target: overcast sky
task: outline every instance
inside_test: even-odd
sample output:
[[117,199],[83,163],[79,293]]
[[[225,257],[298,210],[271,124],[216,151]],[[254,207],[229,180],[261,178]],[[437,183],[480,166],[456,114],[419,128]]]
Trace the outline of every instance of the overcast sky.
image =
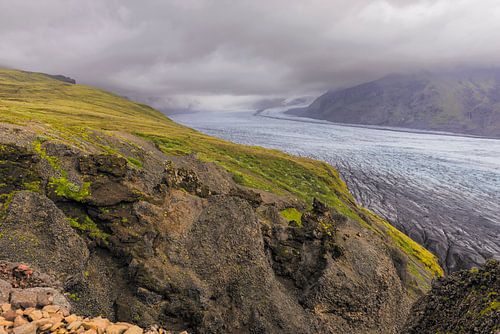
[[373,0],[164,0],[119,1],[107,0],[0,0],[0,66],[72,76],[80,83],[96,85],[161,108],[188,107],[199,109],[235,109],[247,107],[257,100],[271,98],[317,95],[331,88],[344,87],[390,73],[446,65],[469,65],[490,66],[500,64],[500,1],[496,0]]

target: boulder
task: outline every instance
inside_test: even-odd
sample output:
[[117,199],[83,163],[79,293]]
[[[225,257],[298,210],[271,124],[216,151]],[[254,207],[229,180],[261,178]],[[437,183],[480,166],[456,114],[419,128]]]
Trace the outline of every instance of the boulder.
[[72,308],[65,296],[55,289],[46,287],[34,287],[36,288],[18,289],[13,289],[11,296],[11,304],[16,308],[23,307],[21,308],[38,307],[43,307],[49,305],[57,305],[69,311]]
[[48,274],[56,274],[63,279],[70,276],[79,276],[84,270],[84,265],[89,255],[89,252],[84,241],[69,224],[66,216],[52,201],[42,194],[22,190],[14,195],[2,223],[2,233],[4,237],[0,239],[0,259],[16,262],[30,263],[35,267]]
[[12,289],[12,287],[10,283],[3,280],[0,280],[0,303],[8,303],[9,301],[10,294]]

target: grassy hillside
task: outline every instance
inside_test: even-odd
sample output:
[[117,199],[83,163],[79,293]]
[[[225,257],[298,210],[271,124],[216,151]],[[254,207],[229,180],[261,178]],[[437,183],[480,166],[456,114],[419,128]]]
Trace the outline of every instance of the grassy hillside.
[[[89,138],[89,132],[100,131],[109,134],[125,132],[140,136],[154,142],[166,153],[170,155],[196,154],[198,158],[207,161],[212,161],[222,166],[234,175],[234,179],[240,184],[281,194],[291,194],[311,203],[314,196],[378,234],[391,245],[395,245],[408,254],[410,261],[410,272],[420,286],[432,277],[443,273],[438,264],[436,257],[376,215],[357,205],[335,169],[325,163],[305,158],[291,156],[278,151],[235,144],[208,136],[175,123],[159,112],[149,107],[97,89],[82,85],[73,85],[53,79],[45,75],[11,70],[0,70],[0,122],[28,125],[44,136],[48,136],[82,147],[82,143]],[[101,146],[104,152],[115,153],[112,147]],[[129,162],[140,167],[140,161],[130,159]]]

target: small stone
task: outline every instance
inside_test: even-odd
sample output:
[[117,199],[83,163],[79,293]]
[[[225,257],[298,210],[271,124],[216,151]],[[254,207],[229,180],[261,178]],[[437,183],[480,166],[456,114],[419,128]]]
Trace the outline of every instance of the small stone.
[[108,326],[112,323],[107,319],[100,317],[96,317],[89,321],[83,322],[82,325],[86,330],[92,329],[96,331],[99,334],[103,334]]
[[5,327],[12,327],[14,324],[14,322],[7,320],[0,320],[0,326]]
[[82,322],[78,320],[77,320],[75,321],[74,321],[67,326],[66,329],[70,331],[77,329],[82,325]]
[[75,321],[79,319],[78,318],[75,314],[72,314],[64,318],[65,321],[69,324],[70,324]]
[[17,315],[16,311],[12,310],[11,310],[4,312],[2,315],[2,317],[9,321],[13,321],[16,317]]
[[60,328],[60,327],[64,324],[60,321],[55,323],[50,327],[50,331],[53,332],[54,332]]
[[128,328],[128,326],[122,325],[112,324],[106,328],[106,333],[109,334],[121,334],[125,332]]
[[143,334],[143,330],[139,327],[137,326],[133,326],[131,327],[125,331],[125,334]]
[[36,334],[37,328],[35,324],[33,323],[28,323],[21,326],[17,327],[14,328],[13,331],[14,334]]
[[42,311],[50,313],[55,313],[57,312],[62,308],[58,305],[47,305],[43,307]]
[[17,327],[27,324],[29,322],[22,316],[18,315],[15,319],[14,322],[14,326]]
[[59,314],[63,315],[65,317],[69,315],[70,315],[70,308],[68,308],[62,307],[60,311],[56,312]]
[[47,323],[47,324],[40,326],[39,329],[41,331],[46,331],[50,329],[53,325],[52,323]]
[[51,325],[47,328],[53,327],[52,326],[54,323],[55,322],[51,319],[42,319],[35,321],[35,323],[39,329],[40,328],[43,327],[47,325]]
[[128,328],[132,327],[133,325],[129,323],[125,322],[116,322],[115,325],[124,326]]
[[7,334],[7,332],[3,326],[0,326],[0,334]]
[[21,317],[24,313],[25,312],[21,309],[16,309],[18,310],[15,310],[16,315],[21,315]]
[[33,307],[28,307],[30,308],[26,308],[23,312],[24,315],[28,315],[36,309]]
[[28,314],[28,318],[32,320],[32,321],[36,321],[42,319],[43,316],[42,311],[38,310],[35,310]]
[[2,311],[2,312],[6,312],[12,310],[11,304],[7,303],[3,304],[0,307]]

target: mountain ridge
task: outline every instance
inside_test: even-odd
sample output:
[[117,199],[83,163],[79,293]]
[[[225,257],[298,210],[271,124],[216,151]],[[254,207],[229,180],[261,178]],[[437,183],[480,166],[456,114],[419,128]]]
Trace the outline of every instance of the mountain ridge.
[[292,109],[286,113],[294,115],[327,120],[340,123],[368,125],[439,131],[496,138],[500,138],[500,69],[458,69],[445,71],[424,71],[407,74],[392,74],[379,79],[344,89],[329,91],[319,97],[308,107],[301,109]]

